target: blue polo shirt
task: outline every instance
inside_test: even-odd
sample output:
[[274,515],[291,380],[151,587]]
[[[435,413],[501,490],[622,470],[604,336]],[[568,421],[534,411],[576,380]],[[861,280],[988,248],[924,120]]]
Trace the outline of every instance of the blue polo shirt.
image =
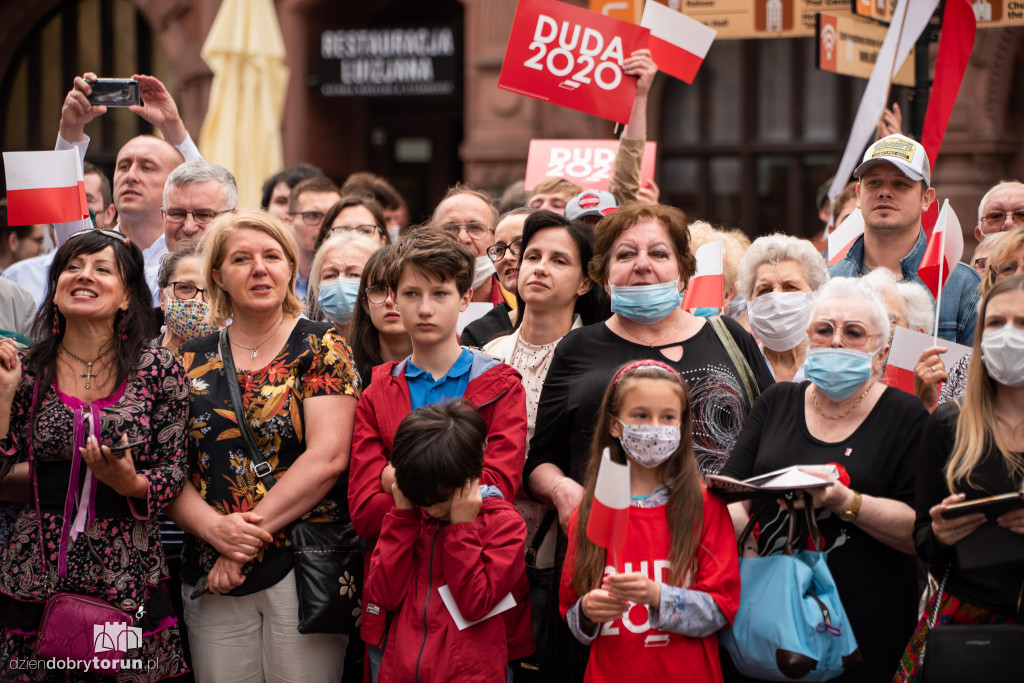
[[410,394],[411,409],[416,410],[425,406],[450,400],[462,398],[468,385],[473,359],[473,354],[469,349],[463,348],[461,354],[449,370],[439,379],[435,380],[430,373],[415,366],[410,357],[406,362],[405,374]]

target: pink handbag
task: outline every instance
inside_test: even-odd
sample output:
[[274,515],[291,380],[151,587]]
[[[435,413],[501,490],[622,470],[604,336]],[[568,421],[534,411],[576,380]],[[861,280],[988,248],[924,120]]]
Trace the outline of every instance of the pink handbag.
[[68,593],[59,593],[50,597],[46,604],[39,628],[36,650],[39,657],[44,659],[105,660],[111,664],[93,665],[90,670],[112,675],[118,671],[127,651],[141,646],[141,629],[133,628],[133,617],[99,599],[84,595]]

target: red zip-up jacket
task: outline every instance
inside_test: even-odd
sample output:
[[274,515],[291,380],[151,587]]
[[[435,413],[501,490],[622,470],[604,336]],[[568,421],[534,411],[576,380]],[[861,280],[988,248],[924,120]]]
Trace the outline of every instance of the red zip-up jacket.
[[[373,546],[380,532],[385,515],[394,508],[393,495],[382,490],[380,476],[389,459],[398,425],[412,410],[404,362],[388,362],[374,368],[372,384],[362,393],[357,406],[349,471],[348,494],[349,509],[356,532],[367,543],[366,554],[367,574]],[[483,473],[479,483],[498,487],[506,501],[513,501],[521,483],[526,447],[526,429],[525,394],[518,371],[475,350],[469,380],[463,398],[477,407],[488,426]],[[516,595],[518,608],[505,614],[509,623],[510,659],[518,659],[533,652],[533,642],[529,613],[525,608],[528,598]],[[370,591],[364,588],[361,635],[366,644],[384,647],[386,624],[384,611],[374,599]]]
[[391,628],[377,683],[416,681],[423,683],[456,681],[490,683],[506,680],[509,657],[507,623],[502,614],[491,617],[460,631],[437,589],[447,584],[460,613],[468,622],[481,619],[511,592],[524,594],[528,606],[528,586],[524,562],[526,524],[514,506],[498,497],[485,497],[475,522],[452,524],[434,519],[418,510],[392,510],[386,515],[382,532],[374,550],[366,585],[384,609],[398,611]]

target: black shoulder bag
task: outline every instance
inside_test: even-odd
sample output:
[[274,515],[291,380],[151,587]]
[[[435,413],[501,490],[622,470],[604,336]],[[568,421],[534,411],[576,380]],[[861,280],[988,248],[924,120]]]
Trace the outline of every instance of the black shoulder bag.
[[[351,523],[333,522],[315,523],[299,519],[288,525],[287,534],[294,553],[294,571],[299,607],[298,632],[303,633],[357,633],[361,618],[364,548]],[[276,482],[272,475],[272,468],[256,443],[245,415],[226,327],[220,330],[219,346],[231,402],[237,419],[240,433],[248,451],[251,467],[269,492]]]

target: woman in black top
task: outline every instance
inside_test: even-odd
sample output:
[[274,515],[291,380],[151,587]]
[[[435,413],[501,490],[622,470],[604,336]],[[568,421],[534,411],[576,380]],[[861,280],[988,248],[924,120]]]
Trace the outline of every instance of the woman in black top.
[[[918,591],[912,538],[915,458],[927,413],[915,397],[877,382],[888,348],[889,322],[883,302],[862,281],[850,278],[834,278],[820,290],[813,307],[808,328],[809,347],[804,368],[810,382],[775,384],[766,391],[749,416],[731,456],[721,473],[741,480],[792,465],[840,464],[848,475],[848,484],[821,473],[832,485],[811,490],[817,522],[824,537],[824,552],[865,663],[834,680],[872,682],[888,679],[915,620]],[[745,556],[778,552],[786,539],[788,517],[773,503],[758,518],[760,534],[742,549]],[[730,505],[738,533],[747,522],[745,503]],[[745,680],[737,675],[728,675],[727,680]]]
[[[926,424],[917,463],[915,543],[920,557],[931,564],[937,581],[946,577],[937,624],[1019,623],[1024,584],[1024,510],[1010,511],[988,521],[984,512],[945,519],[942,514],[951,504],[1021,490],[1024,483],[1024,276],[1015,276],[994,286],[982,300],[964,399],[940,404]],[[920,647],[928,633],[927,621],[936,609],[934,595],[908,644],[894,681],[915,680]],[[960,566],[961,552],[976,561],[995,546],[1007,551],[1001,560],[990,559],[985,565],[966,569]]]

